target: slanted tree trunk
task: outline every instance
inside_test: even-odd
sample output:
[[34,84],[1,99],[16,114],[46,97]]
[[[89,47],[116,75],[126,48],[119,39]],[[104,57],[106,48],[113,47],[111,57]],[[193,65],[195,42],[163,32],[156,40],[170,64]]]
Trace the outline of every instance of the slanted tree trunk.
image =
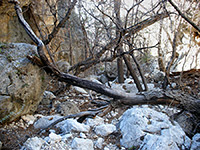
[[[53,65],[50,62],[46,56],[44,52],[45,47],[42,41],[37,37],[28,24],[24,19],[23,14],[22,16],[22,11],[17,0],[14,1],[15,7],[15,9],[20,22],[31,39],[35,42],[37,46],[37,50],[40,57],[40,59],[35,61],[35,63],[40,63],[40,66],[43,65],[43,68],[47,71],[45,72],[50,73],[54,76],[58,78],[58,80],[65,82],[69,84],[74,85],[92,90],[110,97],[113,98],[113,102],[123,104],[129,105],[148,104],[164,104],[162,103],[172,104],[176,105],[178,107],[183,108],[193,113],[197,113],[200,114],[200,99],[196,99],[179,91],[151,91],[138,94],[125,93],[123,92],[112,89],[101,84],[90,81],[74,76],[61,72]],[[30,59],[35,60],[34,57],[29,56]]]

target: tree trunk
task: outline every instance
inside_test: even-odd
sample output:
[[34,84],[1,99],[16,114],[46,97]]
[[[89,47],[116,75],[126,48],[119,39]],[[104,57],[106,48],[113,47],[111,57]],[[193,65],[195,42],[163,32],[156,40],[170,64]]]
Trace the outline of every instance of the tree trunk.
[[[119,37],[121,33],[120,32],[122,31],[120,31],[122,23],[121,24],[120,13],[121,0],[115,0],[114,3],[114,9],[116,17],[116,37]],[[117,62],[118,74],[118,82],[120,83],[124,83],[124,73],[123,60],[121,56],[117,58]],[[121,38],[117,46],[117,50],[116,48],[118,54],[120,55],[121,51],[123,51],[122,48]]]

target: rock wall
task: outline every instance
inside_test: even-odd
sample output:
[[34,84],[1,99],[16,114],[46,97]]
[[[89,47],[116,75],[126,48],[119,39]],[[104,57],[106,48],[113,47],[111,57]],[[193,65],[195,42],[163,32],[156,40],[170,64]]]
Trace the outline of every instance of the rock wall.
[[[63,0],[61,1],[52,0],[48,0],[49,4],[47,4],[45,0],[23,0],[25,1],[20,0],[20,5],[21,5],[24,17],[38,37],[41,39],[43,38],[46,39],[48,35],[52,30],[54,26],[55,19],[52,13],[57,12],[56,16],[58,20],[57,19],[57,24],[65,15],[68,6],[68,2]],[[62,27],[60,31],[58,36],[52,40],[52,41],[49,45],[50,49],[54,55],[56,60],[62,59],[72,64],[76,63],[84,59],[84,46],[83,35],[77,15],[74,11],[70,20],[67,22],[65,26]],[[0,42],[7,43],[25,43],[34,44],[30,38],[26,33],[21,25],[20,25],[14,9],[14,5],[7,2],[7,0],[3,0],[0,4],[0,28],[3,30],[0,30]],[[38,26],[39,28],[41,33],[39,33]],[[49,10],[51,6],[52,10]],[[69,52],[71,48],[71,53]],[[41,35],[42,32],[42,37]]]

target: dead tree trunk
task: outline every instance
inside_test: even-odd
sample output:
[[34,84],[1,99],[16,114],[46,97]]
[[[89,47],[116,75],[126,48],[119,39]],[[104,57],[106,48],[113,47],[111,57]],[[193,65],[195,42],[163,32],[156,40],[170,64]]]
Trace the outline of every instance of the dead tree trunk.
[[169,103],[185,109],[193,113],[197,113],[200,114],[200,100],[184,94],[178,91],[151,91],[138,94],[126,93],[120,91],[114,90],[101,84],[90,81],[73,76],[59,71],[55,66],[50,63],[46,56],[44,52],[44,45],[42,41],[37,37],[28,24],[24,19],[23,14],[22,16],[22,11],[17,0],[14,0],[15,8],[18,17],[20,22],[29,36],[37,45],[38,54],[39,54],[42,64],[47,72],[58,78],[58,80],[74,85],[92,90],[110,97],[113,98],[113,102],[126,104],[127,105],[149,104],[158,104]]

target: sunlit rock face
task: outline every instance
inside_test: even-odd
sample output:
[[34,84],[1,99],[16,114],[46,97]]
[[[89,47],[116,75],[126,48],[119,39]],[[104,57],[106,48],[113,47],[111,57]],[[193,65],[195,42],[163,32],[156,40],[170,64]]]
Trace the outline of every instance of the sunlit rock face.
[[[68,9],[68,3],[65,1],[49,0],[48,3],[44,0],[20,0],[20,5],[22,9],[24,18],[29,24],[32,29],[40,39],[47,39],[49,34],[51,33],[54,27],[65,15]],[[76,63],[84,59],[83,44],[82,40],[81,40],[83,36],[80,25],[79,20],[76,13],[74,12],[71,14],[73,19],[65,24],[60,30],[57,37],[53,39],[49,45],[50,49],[54,55],[56,61],[61,59],[68,62],[72,64]],[[34,44],[23,28],[19,22],[14,8],[14,4],[8,3],[7,0],[3,0],[0,4],[0,42],[7,43],[25,43]],[[73,47],[73,51],[70,52],[70,47]],[[69,33],[72,38],[69,40]],[[52,13],[57,12],[55,16]],[[57,23],[55,23],[56,17],[57,19]],[[51,11],[49,6],[51,6]],[[70,33],[68,32],[70,28]],[[42,37],[41,35],[42,32]],[[56,54],[55,52],[56,49]]]
[[[1,17],[0,24],[0,29],[1,27],[0,34],[0,42],[6,42],[25,43],[32,43],[32,41],[25,32],[23,28],[20,24],[16,15],[16,13],[14,8],[14,4],[8,3],[8,1],[7,0],[3,0],[0,4],[0,19]],[[45,7],[44,6],[45,0],[32,0],[34,1],[26,0],[19,0],[21,8],[22,8],[23,14],[26,20],[30,25],[34,32],[38,35],[39,35],[39,33],[36,26],[36,21],[38,25],[39,25],[43,24],[41,30],[43,30],[43,28],[50,29],[53,24],[53,20],[51,15],[50,17],[50,9]],[[38,19],[42,16],[42,20]]]

